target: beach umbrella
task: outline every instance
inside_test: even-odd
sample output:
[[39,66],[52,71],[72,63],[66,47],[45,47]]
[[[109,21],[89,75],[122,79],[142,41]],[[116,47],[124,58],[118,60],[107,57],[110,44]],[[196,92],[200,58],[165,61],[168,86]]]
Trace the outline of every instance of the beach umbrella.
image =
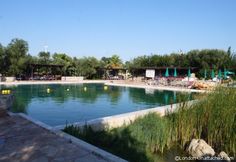
[[215,76],[214,70],[212,68],[211,75],[212,80]]
[[222,79],[222,74],[221,69],[219,69],[218,74],[218,78],[221,79]]
[[234,72],[228,71],[227,70],[227,74],[236,74]]
[[188,72],[188,77],[192,76],[191,75],[191,71],[189,67]]
[[204,77],[206,80],[207,76],[207,70],[205,68],[204,73]]
[[225,67],[224,70],[224,79],[227,79],[227,71]]
[[177,77],[177,69],[175,67],[174,72],[174,77]]
[[166,68],[165,77],[169,77],[169,72],[168,68]]

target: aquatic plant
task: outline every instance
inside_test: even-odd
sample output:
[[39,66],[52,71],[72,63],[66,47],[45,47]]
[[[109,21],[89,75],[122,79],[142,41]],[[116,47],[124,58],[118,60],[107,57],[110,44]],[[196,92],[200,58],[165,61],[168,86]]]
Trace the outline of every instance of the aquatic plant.
[[138,141],[146,144],[146,148],[150,150],[154,153],[155,152],[159,152],[157,151],[163,152],[165,148],[169,148],[170,144],[170,128],[169,121],[160,117],[158,114],[152,114],[154,113],[146,115],[142,118],[140,118],[133,122],[128,128],[130,130],[131,134],[131,136],[138,140]]
[[172,136],[172,141],[176,141],[180,143],[183,147],[193,138],[201,138],[207,141],[211,145],[218,151],[224,150],[229,153],[235,155],[236,153],[236,132],[235,134],[236,126],[236,90],[231,88],[218,87],[213,93],[207,94],[204,99],[201,99],[198,103],[188,107],[185,105],[180,106],[176,112],[176,113],[169,114],[164,118],[168,118],[171,122],[172,130],[175,130],[174,136]]

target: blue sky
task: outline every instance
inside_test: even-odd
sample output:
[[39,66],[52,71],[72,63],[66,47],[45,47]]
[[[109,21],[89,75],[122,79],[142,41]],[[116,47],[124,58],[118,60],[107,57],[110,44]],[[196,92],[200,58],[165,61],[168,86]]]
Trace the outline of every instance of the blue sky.
[[6,46],[12,38],[21,38],[29,42],[29,54],[36,55],[44,49],[44,45],[48,45],[48,49],[51,53],[60,52],[79,57],[86,56],[94,56],[98,58],[115,54],[120,55],[123,60],[129,60],[137,55],[162,54],[173,52],[178,52],[180,49],[186,52],[191,49],[196,49],[215,48],[227,50],[230,45],[235,52],[236,46],[236,16],[235,12],[236,4],[236,0],[36,0],[0,0],[0,43]]

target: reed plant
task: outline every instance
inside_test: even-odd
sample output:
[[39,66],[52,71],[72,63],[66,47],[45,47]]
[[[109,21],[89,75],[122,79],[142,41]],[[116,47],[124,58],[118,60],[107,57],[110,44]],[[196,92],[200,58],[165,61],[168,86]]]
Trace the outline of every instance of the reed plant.
[[183,148],[194,138],[199,138],[203,139],[217,151],[221,151],[223,150],[232,155],[236,156],[236,89],[231,88],[217,87],[215,91],[211,93],[205,94],[205,97],[201,99],[198,103],[191,106],[187,106],[186,104],[182,104],[176,111],[176,113],[169,113],[166,117],[170,122],[172,132],[171,137],[172,141],[178,142]]
[[152,152],[159,152],[157,151],[163,152],[165,148],[169,148],[170,146],[170,125],[168,120],[160,117],[159,115],[155,114],[152,113],[147,115],[142,118],[140,118],[138,119],[129,126],[128,127],[131,133],[131,136],[138,140],[139,141],[146,144],[146,148],[150,150]]

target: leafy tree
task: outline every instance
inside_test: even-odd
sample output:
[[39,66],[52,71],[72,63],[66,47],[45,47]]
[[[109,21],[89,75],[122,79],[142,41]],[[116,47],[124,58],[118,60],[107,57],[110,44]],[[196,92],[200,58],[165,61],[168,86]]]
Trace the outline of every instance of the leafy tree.
[[123,65],[122,61],[118,55],[113,55],[110,57],[102,57],[100,61],[100,67],[107,68],[119,68],[123,67]]
[[232,53],[231,50],[231,46],[229,46],[227,51],[228,57],[231,57]]
[[27,77],[27,76],[31,76],[32,70],[32,68],[30,64],[37,64],[38,62],[38,57],[29,55],[28,54],[25,58],[25,67],[27,67],[23,70],[22,74]]
[[232,53],[231,59],[232,58],[231,62],[231,66],[235,68],[236,68],[236,53]]
[[109,59],[109,63],[108,66],[112,68],[118,68],[122,67],[122,61],[118,55],[111,55],[113,56]]
[[144,56],[146,55],[142,56],[139,56],[130,61],[130,68],[134,68],[145,67],[149,66],[149,61],[148,56]]
[[[0,73],[17,76],[21,74],[25,74],[29,73],[28,64],[33,63],[50,64],[50,63],[63,65],[63,70],[62,68],[63,75],[81,75],[87,78],[95,78],[101,70],[97,70],[100,68],[116,68],[125,67],[131,70],[132,69],[147,67],[161,67],[165,66],[182,67],[190,67],[188,66],[196,67],[200,70],[208,69],[213,68],[216,70],[225,68],[229,69],[236,66],[236,54],[231,51],[231,47],[229,47],[227,51],[215,49],[193,50],[186,53],[172,53],[168,55],[160,55],[156,54],[148,56],[146,55],[137,57],[127,62],[123,65],[122,61],[118,55],[114,55],[110,57],[102,57],[100,61],[93,57],[72,58],[66,54],[62,53],[55,53],[52,57],[51,61],[49,52],[40,52],[37,57],[27,54],[28,50],[28,43],[21,39],[13,39],[5,49],[0,43]],[[42,73],[48,72],[48,68],[42,68],[38,71]],[[55,69],[50,72],[56,74],[61,73],[60,69]]]
[[78,75],[83,76],[86,78],[91,79],[95,77],[97,75],[95,75],[99,66],[99,61],[94,57],[82,57],[84,58],[77,59],[75,60],[76,70]]
[[62,71],[63,73],[63,75],[74,75],[75,73],[75,65],[73,63],[73,59],[67,55],[63,53],[56,53],[52,55],[53,59],[53,63],[56,64],[63,65]]
[[49,64],[50,62],[50,52],[45,52],[41,51],[41,53],[40,51],[38,55],[39,57],[39,63],[44,64]]
[[5,56],[5,52],[4,48],[0,43],[0,73],[3,73],[5,69],[4,66],[5,62],[4,64],[5,60],[4,62]]
[[[145,56],[147,55],[137,57],[130,61],[128,65],[129,69],[132,69],[146,67],[161,67],[165,66],[184,67],[196,67],[200,70],[203,69],[207,69],[214,68],[215,70],[219,69],[232,67],[235,62],[235,57],[232,53],[230,47],[227,52],[223,50],[213,49],[196,50],[192,50],[184,54],[184,53],[178,54],[180,53],[173,53],[169,55],[155,55]],[[200,75],[200,72],[199,74],[196,75]]]
[[6,52],[6,56],[5,61],[10,64],[9,65],[8,75],[12,75],[16,76],[21,74],[26,68],[26,64],[28,48],[28,43],[25,41],[21,39],[13,39],[9,44],[7,47]]
[[100,67],[105,68],[107,68],[109,65],[110,61],[110,57],[102,57],[100,61]]
[[29,58],[29,63],[35,64],[39,63],[39,58],[37,56],[33,56],[29,55],[28,60]]

